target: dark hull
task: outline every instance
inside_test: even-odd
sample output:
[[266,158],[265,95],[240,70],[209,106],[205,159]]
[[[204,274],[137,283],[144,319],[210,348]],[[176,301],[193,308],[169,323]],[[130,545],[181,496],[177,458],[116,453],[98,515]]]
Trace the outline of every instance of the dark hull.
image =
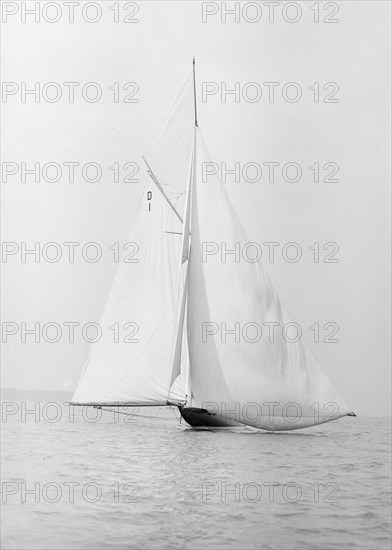
[[237,426],[240,424],[231,421],[225,420],[213,414],[209,413],[206,409],[202,409],[189,407],[179,407],[179,410],[182,417],[190,426],[195,427],[232,427]]

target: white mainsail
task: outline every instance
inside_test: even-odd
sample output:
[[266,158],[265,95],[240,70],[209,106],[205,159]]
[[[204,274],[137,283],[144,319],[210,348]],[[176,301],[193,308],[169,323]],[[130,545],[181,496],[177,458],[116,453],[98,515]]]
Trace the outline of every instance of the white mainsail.
[[[195,167],[196,173],[192,204],[192,248],[189,271],[188,318],[188,332],[190,363],[190,374],[192,382],[191,406],[211,411],[217,416],[264,429],[296,429],[335,419],[349,413],[348,407],[334,389],[312,353],[302,341],[293,342],[294,338],[284,338],[282,330],[291,320],[282,306],[275,290],[260,264],[232,254],[222,258],[221,251],[224,245],[231,250],[243,250],[250,243],[218,177],[210,175],[203,182],[201,166],[205,162],[210,162],[204,143],[197,128],[196,162]],[[274,342],[266,334],[267,328],[271,327],[275,324]],[[206,254],[206,250],[219,250],[213,254]]]
[[[101,404],[164,405],[169,398],[177,402],[184,402],[188,359],[186,333],[178,314],[181,309],[179,301],[185,295],[179,285],[186,279],[186,270],[180,260],[189,241],[182,239],[183,225],[180,221],[184,215],[193,148],[193,82],[191,73],[186,81],[157,137],[147,152],[148,165],[152,165],[161,192],[150,182],[146,184],[137,216],[128,238],[128,242],[136,243],[138,250],[134,257],[137,263],[124,263],[121,258],[100,322],[103,334],[100,340],[92,345],[88,360],[80,378],[72,400],[73,404]],[[120,340],[114,341],[114,332],[109,328],[116,324],[119,328]],[[136,324],[139,330],[129,339],[136,341],[124,341],[124,335],[130,335]],[[177,346],[178,354],[173,359],[173,346]],[[172,368],[174,359],[179,367]],[[177,333],[182,334],[182,338],[177,340]],[[153,199],[147,201],[148,192]],[[179,282],[179,269],[182,277]]]

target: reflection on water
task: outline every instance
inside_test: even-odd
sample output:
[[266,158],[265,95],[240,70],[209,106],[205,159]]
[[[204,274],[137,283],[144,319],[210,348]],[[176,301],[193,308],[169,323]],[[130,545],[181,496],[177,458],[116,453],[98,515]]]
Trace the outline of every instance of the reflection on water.
[[24,423],[18,414],[8,418],[3,427],[3,549],[77,549],[196,548],[331,549],[389,549],[389,459],[388,436],[390,425],[386,419],[347,418],[308,430],[288,433],[268,433],[246,428],[232,428],[221,430],[193,430],[179,423],[176,410],[158,410],[159,418],[115,418],[107,411],[98,422],[89,422],[78,413],[73,422],[65,414],[57,423],[27,417]]

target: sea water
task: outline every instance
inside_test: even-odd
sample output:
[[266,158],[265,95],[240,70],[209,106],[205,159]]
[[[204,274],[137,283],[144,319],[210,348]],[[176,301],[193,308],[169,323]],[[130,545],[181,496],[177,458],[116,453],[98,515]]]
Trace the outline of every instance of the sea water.
[[300,549],[386,549],[390,547],[390,420],[371,418],[346,418],[310,429],[281,433],[270,433],[249,429],[194,430],[179,422],[178,412],[173,409],[157,409],[141,410],[143,416],[116,415],[111,412],[79,409],[73,416],[67,406],[35,405],[35,414],[26,414],[23,404],[9,405],[3,421],[2,516],[2,548],[7,549],[263,549],[267,550]]

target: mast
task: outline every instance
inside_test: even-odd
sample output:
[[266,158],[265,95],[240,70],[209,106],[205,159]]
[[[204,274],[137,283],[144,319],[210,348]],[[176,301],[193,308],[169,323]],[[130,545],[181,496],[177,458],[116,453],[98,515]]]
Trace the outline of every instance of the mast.
[[[172,365],[169,382],[168,393],[168,402],[170,402],[170,395],[171,387],[177,377],[183,368],[182,361],[183,334],[188,292],[188,270],[190,251],[190,219],[191,211],[192,189],[194,174],[194,156],[195,140],[194,142],[190,162],[183,228],[181,244],[180,262],[179,269],[177,290],[176,321],[174,328],[172,355]],[[185,392],[187,389],[187,383],[189,379],[189,367],[186,372]],[[187,397],[184,404],[186,405]]]
[[[193,196],[195,191],[196,181],[196,144],[197,138],[196,134],[198,126],[197,115],[196,86],[195,63],[195,57],[193,57],[193,85],[194,107],[195,125],[193,135],[193,149],[191,167],[190,193],[189,216],[189,231],[192,235],[192,224]],[[188,367],[185,373],[185,390],[187,397],[187,403],[189,407],[192,401],[191,378],[191,362],[189,345],[188,341],[188,352],[189,356]],[[190,259],[192,251],[192,237],[189,247],[187,269],[187,283],[188,283],[188,277]],[[187,303],[189,300],[189,286],[187,285],[186,289],[187,297]]]
[[[181,351],[183,346],[183,335],[186,312],[188,293],[188,276],[189,260],[191,252],[191,222],[192,200],[192,191],[195,180],[196,129],[198,126],[197,117],[196,94],[195,69],[195,59],[193,56],[193,88],[194,110],[194,120],[193,143],[189,171],[183,228],[179,272],[177,296],[177,322],[174,331],[172,362],[168,393],[168,403],[170,399],[170,389],[175,380],[183,368]],[[184,405],[188,402],[190,394],[190,370],[188,365],[185,372],[185,387],[186,399]]]
[[195,122],[195,126],[198,127],[197,117],[197,113],[196,94],[196,87],[195,68],[195,57],[193,57],[193,81],[194,99],[194,104]]

